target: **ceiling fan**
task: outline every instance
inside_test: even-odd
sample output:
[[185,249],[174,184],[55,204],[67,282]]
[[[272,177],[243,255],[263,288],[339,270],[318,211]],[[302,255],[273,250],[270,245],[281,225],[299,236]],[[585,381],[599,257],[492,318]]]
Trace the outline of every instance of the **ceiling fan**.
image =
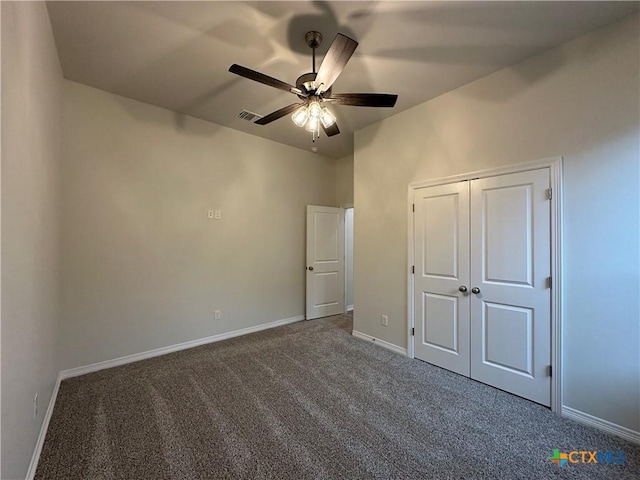
[[372,107],[385,107],[390,108],[395,105],[398,95],[394,94],[360,93],[333,94],[332,89],[333,84],[344,68],[358,46],[358,42],[338,32],[316,73],[316,48],[322,43],[322,35],[316,31],[310,31],[305,34],[305,42],[313,51],[312,72],[301,75],[294,86],[251,69],[235,64],[228,68],[230,72],[272,87],[287,91],[298,96],[301,102],[292,104],[275,111],[253,122],[260,125],[265,125],[290,114],[294,123],[313,133],[313,141],[319,134],[320,125],[329,137],[340,133],[334,116],[324,104],[329,104]]

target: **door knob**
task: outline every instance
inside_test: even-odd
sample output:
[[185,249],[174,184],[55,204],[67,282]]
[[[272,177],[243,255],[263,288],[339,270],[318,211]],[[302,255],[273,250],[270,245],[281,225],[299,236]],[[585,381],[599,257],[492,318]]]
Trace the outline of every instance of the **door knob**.
[[481,290],[477,287],[473,287],[471,291],[475,294],[479,294]]
[[467,292],[467,287],[463,285],[458,288],[460,292],[464,293]]
[[314,270],[313,266],[309,266],[308,269],[308,270],[313,271]]

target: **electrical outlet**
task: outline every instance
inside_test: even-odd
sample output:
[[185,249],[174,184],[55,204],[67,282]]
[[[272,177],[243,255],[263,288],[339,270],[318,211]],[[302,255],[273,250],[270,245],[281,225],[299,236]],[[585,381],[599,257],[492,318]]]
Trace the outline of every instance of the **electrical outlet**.
[[222,314],[221,310],[215,310],[214,313],[214,319],[217,320],[221,320],[222,316]]
[[388,326],[388,321],[389,319],[387,315],[381,315],[381,325],[386,326]]
[[38,412],[38,394],[36,393],[33,400],[33,418],[37,418]]
[[214,218],[218,220],[221,219],[221,210],[215,210],[214,214]]
[[208,210],[208,218],[210,219],[214,219],[214,210]]

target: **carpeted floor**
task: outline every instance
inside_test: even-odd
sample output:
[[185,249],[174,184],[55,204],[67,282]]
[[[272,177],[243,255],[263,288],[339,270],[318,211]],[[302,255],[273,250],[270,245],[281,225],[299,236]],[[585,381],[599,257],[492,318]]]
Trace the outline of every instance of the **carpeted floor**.
[[[343,315],[294,324],[63,381],[36,474],[37,479],[320,479],[444,479],[555,478],[640,479],[640,447],[559,417],[543,407],[419,361],[409,359],[351,336],[351,317]],[[549,460],[555,448],[564,453],[574,450],[624,452],[625,464],[570,464],[560,467]]]

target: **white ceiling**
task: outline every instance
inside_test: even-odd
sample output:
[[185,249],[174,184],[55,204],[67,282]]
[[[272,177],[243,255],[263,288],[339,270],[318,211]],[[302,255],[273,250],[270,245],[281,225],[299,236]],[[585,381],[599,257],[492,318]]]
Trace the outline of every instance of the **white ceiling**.
[[[396,93],[400,96],[394,109],[332,106],[342,133],[329,139],[323,135],[315,144],[322,154],[337,158],[352,153],[354,131],[592,30],[638,10],[638,2],[341,2],[183,2],[47,2],[64,78],[289,145],[309,150],[312,136],[294,125],[287,116],[264,127],[236,118],[242,109],[264,115],[298,100],[294,95],[228,73],[229,65],[237,63],[293,84],[300,74],[311,71],[311,52],[303,40],[308,30],[319,30],[325,39],[318,51],[318,65],[337,31],[353,38],[361,44],[332,89],[335,93],[360,92]],[[180,115],[176,115],[176,125],[181,128]]]

